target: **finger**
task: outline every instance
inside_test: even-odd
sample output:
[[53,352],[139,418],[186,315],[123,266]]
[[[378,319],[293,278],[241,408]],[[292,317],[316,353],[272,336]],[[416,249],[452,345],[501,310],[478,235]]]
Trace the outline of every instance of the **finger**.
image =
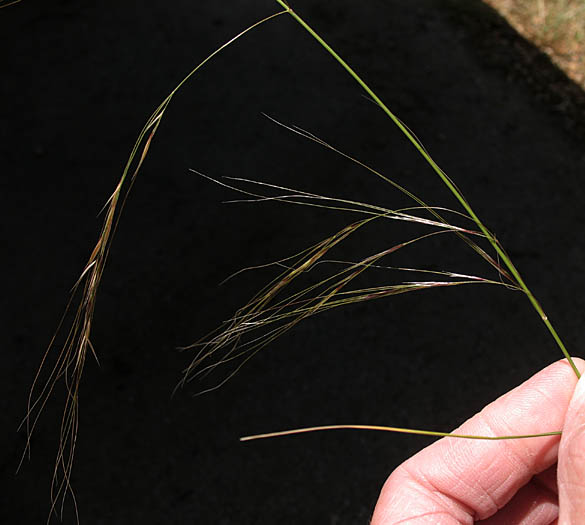
[[[546,480],[543,484],[539,475],[534,477],[528,484],[524,485],[502,509],[488,519],[477,522],[482,525],[521,525],[525,524],[536,525],[549,525],[557,519],[558,515],[558,498],[556,493],[548,487]],[[552,467],[545,472],[551,472],[556,475],[556,469]]]
[[577,385],[567,411],[559,452],[558,467],[558,482],[560,509],[559,524],[565,524],[582,523],[585,515],[585,380],[580,380]]
[[[475,520],[488,518],[505,506],[522,486],[529,482],[534,475],[545,470],[556,462],[559,438],[554,436],[516,440],[492,441],[444,438],[431,445],[398,467],[387,480],[376,507],[372,525],[383,525],[405,521],[409,523],[424,522],[429,516],[442,519],[441,523],[471,523]],[[495,436],[539,433],[561,430],[577,377],[564,359],[551,365],[486,407],[478,414],[466,422],[455,432],[465,434]],[[585,362],[578,360],[579,369],[585,368]]]

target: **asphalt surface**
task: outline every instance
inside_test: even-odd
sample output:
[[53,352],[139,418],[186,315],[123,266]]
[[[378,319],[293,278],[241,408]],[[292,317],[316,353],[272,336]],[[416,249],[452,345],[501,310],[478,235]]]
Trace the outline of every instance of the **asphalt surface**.
[[[352,163],[273,124],[262,113],[306,129],[383,172],[434,205],[457,208],[454,199],[387,118],[324,51],[291,18],[283,16],[249,34],[210,63],[180,91],[169,108],[126,205],[99,292],[92,339],[101,363],[88,358],[80,394],[80,425],[72,480],[82,523],[345,524],[367,523],[384,479],[401,461],[433,441],[427,438],[379,433],[341,431],[247,443],[237,441],[246,434],[321,424],[362,423],[450,430],[501,394],[561,356],[525,297],[499,287],[481,286],[428,290],[337,309],[304,321],[256,356],[219,390],[194,398],[203,385],[195,382],[171,395],[193,353],[176,351],[215,328],[276,274],[270,268],[242,274],[220,286],[224,279],[241,268],[281,259],[321,240],[355,219],[354,215],[272,202],[223,204],[237,196],[188,170],[194,169],[213,177],[243,177],[387,207],[401,207],[407,202],[396,191]],[[25,1],[0,11],[0,175],[2,270],[0,489],[3,523],[45,523],[64,392],[58,387],[33,436],[31,457],[14,476],[27,436],[15,431],[24,415],[30,382],[100,231],[99,211],[113,190],[136,135],[152,110],[197,62],[248,25],[279,9],[273,1],[191,2],[102,2],[97,6],[68,1]],[[344,56],[420,139],[505,246],[573,354],[582,356],[584,240],[582,223],[585,166],[583,93],[479,1],[404,0],[330,3],[298,0],[294,7]],[[493,276],[488,266],[455,237],[441,237],[398,253],[386,263]],[[390,223],[365,228],[338,256],[352,260],[408,239],[415,232],[408,224]],[[63,523],[76,523],[71,498],[64,505]],[[389,282],[401,276],[381,271],[371,278]],[[209,381],[221,381],[220,370]]]

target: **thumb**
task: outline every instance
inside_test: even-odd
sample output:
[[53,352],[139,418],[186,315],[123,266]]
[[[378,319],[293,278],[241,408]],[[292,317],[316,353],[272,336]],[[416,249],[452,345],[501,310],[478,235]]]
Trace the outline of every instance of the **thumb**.
[[559,525],[565,525],[582,523],[585,515],[585,378],[578,381],[567,411],[558,453],[558,479],[559,501]]

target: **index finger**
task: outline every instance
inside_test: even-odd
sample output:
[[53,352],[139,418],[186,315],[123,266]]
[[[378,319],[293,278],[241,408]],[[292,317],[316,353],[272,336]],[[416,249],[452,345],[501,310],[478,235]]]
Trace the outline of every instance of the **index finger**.
[[[497,441],[444,438],[436,442],[402,464],[391,474],[383,488],[375,511],[373,524],[405,522],[429,514],[453,520],[456,524],[486,518],[496,513],[536,474],[545,470],[556,462],[559,440],[559,436],[545,437]],[[547,367],[522,384],[491,403],[454,432],[458,434],[496,436],[534,434],[562,429],[567,408],[577,381],[576,375],[565,359]],[[585,361],[575,360],[579,370],[585,369]]]

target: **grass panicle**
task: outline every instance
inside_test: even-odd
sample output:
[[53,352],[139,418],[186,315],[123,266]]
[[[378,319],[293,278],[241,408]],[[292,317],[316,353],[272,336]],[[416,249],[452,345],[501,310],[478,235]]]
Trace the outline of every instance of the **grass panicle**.
[[[79,412],[79,388],[88,351],[97,359],[97,354],[91,342],[91,332],[98,290],[118,222],[126,200],[147,155],[151,144],[169,104],[179,89],[210,60],[247,33],[287,11],[279,11],[251,25],[222,45],[197,65],[169,94],[154,111],[140,132],[127,161],[116,187],[104,206],[105,217],[99,237],[85,267],[73,288],[70,299],[58,328],[48,346],[32,384],[29,395],[26,414],[21,426],[26,427],[27,439],[19,469],[25,457],[30,456],[31,438],[40,416],[59,381],[63,379],[66,389],[66,398],[60,430],[60,437],[51,487],[51,506],[49,517],[57,511],[58,500],[61,500],[61,515],[67,494],[71,496],[77,515],[77,505],[71,482],[71,476],[77,436]],[[77,297],[79,297],[75,313],[64,342],[57,354],[50,372],[44,373],[53,354],[58,334],[63,331],[67,317]]]
[[[209,391],[222,385],[231,377],[255,354],[304,319],[337,307],[427,289],[468,284],[493,284],[514,287],[501,281],[453,272],[390,267],[381,265],[383,259],[408,246],[440,234],[459,232],[464,229],[407,214],[400,210],[395,211],[387,210],[348,225],[320,242],[295,255],[270,263],[285,270],[216,331],[187,348],[199,348],[198,353],[184,372],[183,384],[208,373],[222,365],[234,365],[234,369],[218,384],[205,391]],[[347,238],[374,221],[383,219],[395,219],[433,225],[433,231],[401,242],[355,262],[324,258]],[[433,274],[434,280],[407,281],[379,286],[360,287],[350,288],[351,284],[366,271],[373,268]],[[327,277],[287,293],[300,280],[307,277],[319,265],[326,264],[335,270]],[[284,202],[307,203],[289,199],[288,195],[270,198]],[[311,207],[316,205],[339,210],[338,206],[310,203]],[[464,230],[469,234],[481,235],[480,233]]]
[[[227,177],[227,183],[192,170],[204,178],[247,197],[227,202],[256,202],[272,201],[327,209],[365,216],[299,253],[259,267],[277,266],[285,270],[216,330],[201,340],[185,348],[199,348],[198,352],[185,371],[181,386],[199,376],[206,376],[221,365],[232,365],[232,370],[222,381],[203,392],[218,388],[237,372],[252,356],[304,319],[337,307],[427,289],[468,284],[495,284],[515,290],[521,289],[499,272],[499,280],[453,272],[391,267],[381,262],[396,252],[413,244],[446,233],[457,234],[478,253],[488,255],[472,237],[485,240],[484,234],[467,226],[455,225],[444,218],[445,212],[472,225],[471,219],[463,213],[430,206],[408,190],[375,171],[381,177],[413,200],[416,206],[395,210],[347,199],[328,197],[287,187],[240,178]],[[395,220],[413,223],[431,230],[426,233],[410,238],[354,262],[328,258],[330,252],[363,227],[380,220]],[[435,280],[407,281],[371,287],[350,287],[365,271],[376,268],[432,274]],[[311,277],[313,270],[320,265],[326,265],[334,270],[327,277],[288,293],[300,281]],[[339,151],[312,135],[312,140],[338,153]],[[277,191],[274,195],[258,192],[262,190]],[[493,267],[493,258],[488,256],[487,259]]]

